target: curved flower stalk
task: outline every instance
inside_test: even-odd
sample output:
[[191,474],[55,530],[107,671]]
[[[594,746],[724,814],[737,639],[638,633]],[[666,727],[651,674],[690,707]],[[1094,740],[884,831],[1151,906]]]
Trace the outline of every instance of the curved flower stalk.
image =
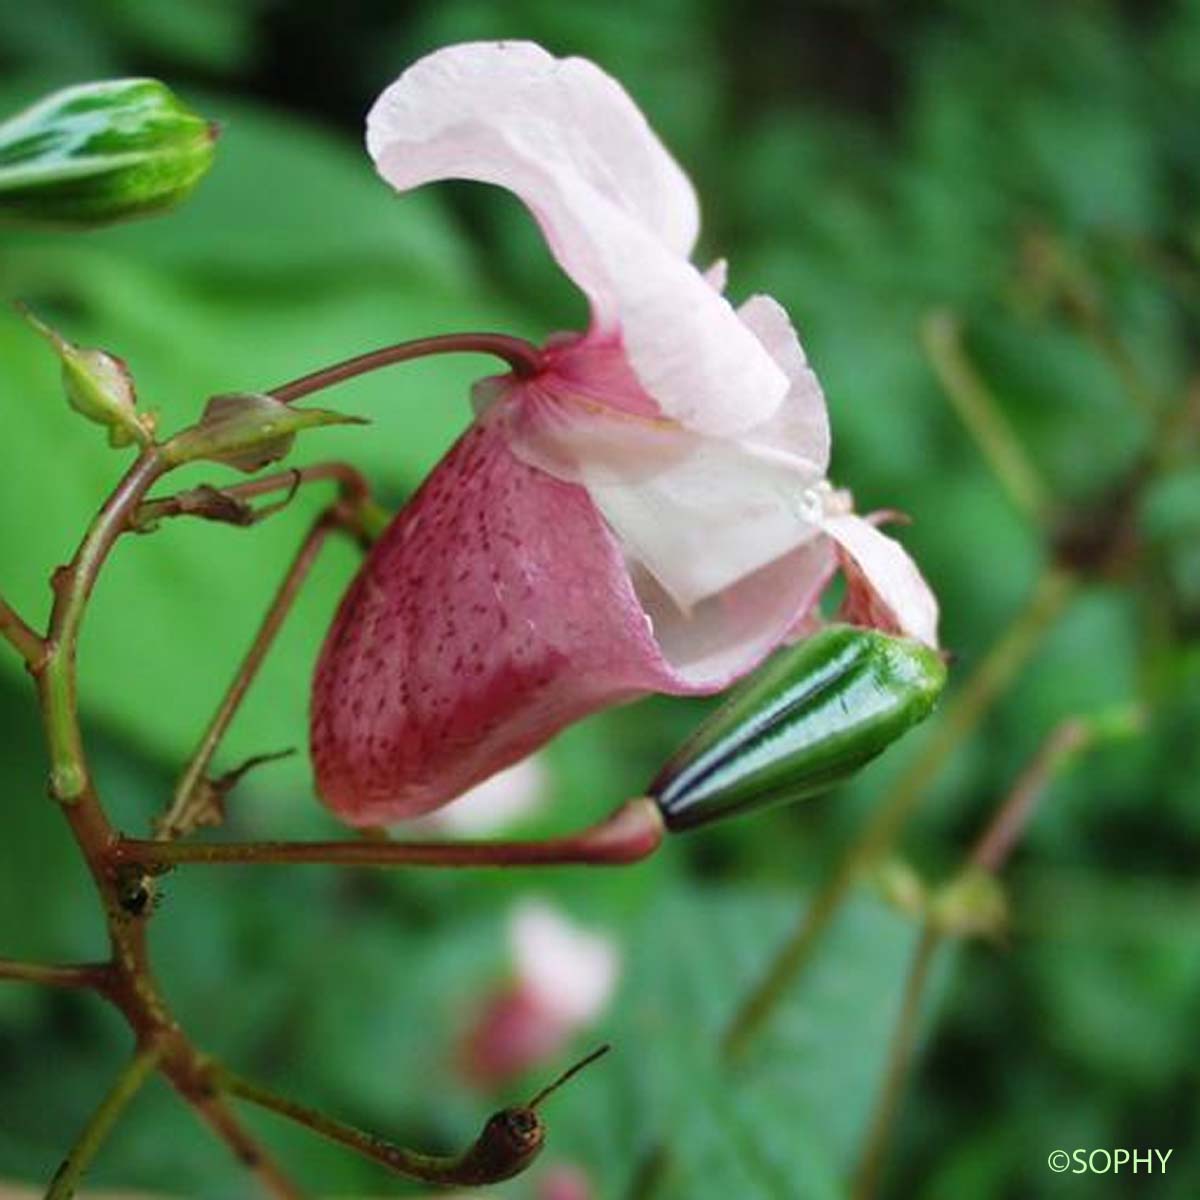
[[690,261],[700,222],[693,187],[620,85],[588,61],[555,58],[531,43],[480,43],[444,49],[418,62],[385,91],[369,115],[367,144],[382,176],[399,191],[453,176],[512,190],[533,213],[554,256],[591,302],[590,328],[550,338],[530,369],[484,380],[475,388],[477,419],[379,541],[344,600],[318,664],[311,740],[319,791],[331,808],[352,824],[381,824],[431,811],[536,748],[561,728],[592,711],[652,692],[699,694],[723,690],[796,632],[810,628],[819,597],[841,560],[847,569],[850,617],[936,643],[937,604],[910,558],[828,484],[829,431],[822,391],[782,307],[758,295],[735,309],[723,296],[723,264],[703,275]]
[[461,1047],[461,1068],[468,1079],[477,1086],[491,1090],[517,1079],[533,1068],[553,1061],[574,1037],[599,1018],[612,998],[620,972],[620,959],[616,943],[603,934],[581,928],[547,902],[531,900],[518,905],[509,916],[507,935],[513,966],[513,979],[487,999],[467,1031]]

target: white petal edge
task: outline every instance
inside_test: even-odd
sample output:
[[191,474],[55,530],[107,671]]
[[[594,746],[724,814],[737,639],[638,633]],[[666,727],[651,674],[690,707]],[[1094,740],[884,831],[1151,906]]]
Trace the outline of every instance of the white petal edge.
[[789,390],[778,410],[769,420],[746,436],[757,444],[779,447],[813,462],[823,476],[828,471],[831,440],[830,426],[824,394],[816,375],[809,363],[786,310],[769,295],[756,294],[745,301],[737,310],[739,318],[755,335],[789,380]]
[[901,632],[936,647],[939,611],[935,596],[913,560],[898,542],[880,532],[870,521],[852,514],[826,516],[821,526],[856,563],[879,600],[892,613]]
[[787,378],[725,300],[687,260],[698,224],[694,192],[620,85],[585,59],[556,59],[530,43],[469,43],[441,50],[416,63],[383,93],[368,116],[367,146],[382,176],[400,191],[442,178],[472,179],[508,188],[526,204],[543,231],[554,257],[591,300],[595,331],[622,339],[632,369],[665,414],[698,431],[725,436],[761,423],[776,411],[788,390]]
[[377,163],[395,143],[414,145],[434,144],[458,126],[485,125],[509,142],[514,153],[542,163],[548,171],[568,172],[626,212],[675,254],[690,256],[699,230],[699,204],[689,179],[649,126],[643,114],[620,84],[590,61],[576,57],[558,59],[534,43],[525,41],[470,42],[440,49],[415,63],[381,94],[367,117],[367,148]]
[[818,602],[838,565],[833,543],[829,538],[819,535],[684,613],[646,570],[634,564],[630,574],[637,595],[651,623],[660,650],[680,684],[679,691],[708,693],[724,689],[754,668],[784,642],[793,640],[819,618]]

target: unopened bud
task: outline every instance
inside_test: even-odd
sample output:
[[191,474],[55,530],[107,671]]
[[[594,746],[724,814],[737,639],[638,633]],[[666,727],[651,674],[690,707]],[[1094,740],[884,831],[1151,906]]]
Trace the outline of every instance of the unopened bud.
[[185,199],[212,164],[217,128],[185,107],[164,84],[152,79],[126,79],[83,84],[57,91],[0,124],[0,220],[84,228],[160,212]]
[[108,429],[109,443],[114,447],[147,442],[153,434],[153,420],[148,416],[139,416],[136,409],[136,393],[132,377],[123,360],[101,349],[81,347],[69,341],[19,304],[18,309],[34,329],[49,342],[62,363],[62,383],[68,402],[73,409],[89,420]]

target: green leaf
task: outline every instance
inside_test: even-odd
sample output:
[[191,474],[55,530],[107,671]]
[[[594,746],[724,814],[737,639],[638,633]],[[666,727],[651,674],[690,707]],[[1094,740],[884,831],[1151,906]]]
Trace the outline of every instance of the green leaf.
[[[687,889],[676,883],[630,929],[626,943],[628,961],[619,1005],[606,1031],[615,1043],[613,1061],[595,1074],[609,1081],[611,1110],[606,1121],[595,1094],[582,1087],[556,1100],[556,1146],[591,1140],[590,1160],[610,1164],[602,1177],[616,1196],[626,1194],[612,1174],[613,1163],[632,1174],[633,1160],[656,1144],[668,1145],[675,1167],[665,1200],[829,1200],[842,1194],[839,1182],[853,1161],[878,1088],[916,932],[911,923],[866,895],[855,895],[840,912],[807,973],[799,979],[743,1062],[729,1070],[718,1060],[718,1040],[736,1008],[801,913],[804,900],[798,893],[745,888]],[[567,1120],[579,1121],[584,1128],[565,1132]]]
[[310,428],[338,424],[365,424],[364,419],[322,409],[296,408],[264,393],[240,393],[215,396],[209,399],[199,423],[170,439],[163,448],[164,459],[176,466],[199,460],[225,464],[248,474],[286,456],[291,450],[297,433]]

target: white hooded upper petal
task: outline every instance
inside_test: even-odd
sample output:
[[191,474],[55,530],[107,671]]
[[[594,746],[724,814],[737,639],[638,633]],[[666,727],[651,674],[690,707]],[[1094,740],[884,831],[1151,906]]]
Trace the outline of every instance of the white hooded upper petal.
[[763,423],[775,413],[788,390],[787,378],[729,304],[688,261],[698,227],[697,203],[691,185],[619,84],[590,62],[577,58],[557,59],[529,42],[454,45],[418,61],[382,94],[368,116],[367,145],[383,178],[400,190],[443,178],[463,178],[500,185],[514,192],[533,213],[559,263],[591,300],[595,331],[620,335],[631,368],[665,415],[698,432],[727,437]]

